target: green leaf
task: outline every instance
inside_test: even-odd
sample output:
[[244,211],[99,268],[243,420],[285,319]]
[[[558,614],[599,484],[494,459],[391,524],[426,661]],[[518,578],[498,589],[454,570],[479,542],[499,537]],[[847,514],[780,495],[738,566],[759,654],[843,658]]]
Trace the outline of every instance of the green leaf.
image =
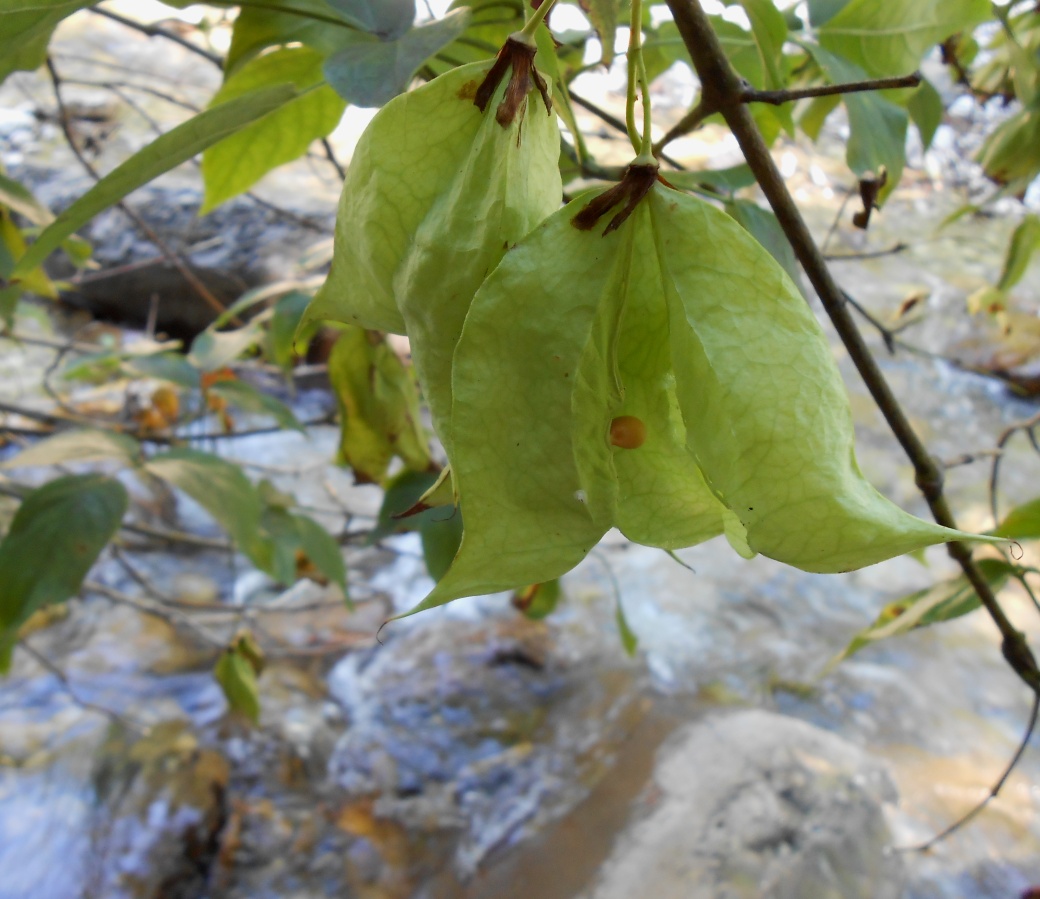
[[215,323],[195,337],[187,358],[190,365],[200,370],[211,371],[224,367],[251,348],[262,343],[263,335],[262,323],[257,319],[252,319],[241,327],[230,331],[219,331],[215,329]]
[[514,594],[512,602],[529,620],[541,620],[547,617],[556,609],[562,597],[562,590],[558,578],[545,583],[532,585]]
[[1040,499],[1036,499],[1015,507],[1010,511],[996,529],[992,533],[998,536],[1015,540],[1040,538]]
[[280,427],[305,433],[305,429],[292,411],[286,404],[274,397],[241,380],[236,379],[220,381],[209,387],[209,393],[226,399],[228,403],[246,412],[271,416]]
[[424,518],[420,530],[424,559],[428,573],[435,581],[439,581],[449,569],[458,551],[462,539],[463,529],[462,516],[455,507],[441,507],[430,511]]
[[666,176],[669,183],[677,187],[685,189],[697,189],[705,186],[724,192],[731,193],[755,184],[755,177],[747,164],[740,164],[729,168],[724,169],[677,172],[668,172]]
[[799,118],[799,125],[805,134],[813,140],[817,142],[824,123],[829,116],[841,103],[841,96],[835,95],[813,98],[805,107]]
[[91,0],[1,0],[0,5],[0,83],[13,71],[35,69],[44,63],[50,37],[57,24],[73,13],[92,4]]
[[148,473],[165,481],[184,492],[210,514],[228,533],[242,551],[251,556],[258,551],[258,529],[263,507],[256,489],[239,467],[212,454],[185,448],[176,448],[150,458],[143,466]]
[[246,716],[254,725],[258,723],[261,710],[257,677],[262,669],[262,655],[252,638],[242,636],[223,651],[214,668],[214,676],[220,686],[231,709]]
[[[338,50],[345,40],[351,40],[356,28],[335,13],[325,0],[281,0],[277,5],[265,6],[242,5],[235,20],[224,72],[229,74],[269,46],[289,44],[299,42],[326,56]],[[342,25],[334,24],[341,19]]]
[[619,596],[616,602],[615,618],[622,644],[627,655],[634,656],[638,647],[638,638],[634,631],[630,627]]
[[302,515],[294,516],[300,540],[300,548],[313,565],[334,584],[338,585],[345,595],[347,594],[347,572],[340,546],[331,534],[310,517]]
[[[10,279],[18,268],[18,262],[26,255],[26,243],[22,232],[15,223],[11,214],[7,209],[0,207],[0,279]],[[22,292],[35,294],[52,299],[58,298],[58,289],[41,268],[37,266],[27,272],[20,278],[15,286]]]
[[725,204],[725,211],[744,227],[770,254],[780,264],[796,286],[801,290],[801,270],[789,241],[774,213],[751,201],[735,200]]
[[[917,519],[887,501],[864,479],[854,459],[852,413],[829,344],[809,306],[776,261],[734,220],[713,206],[651,180],[648,195],[616,231],[579,230],[572,220],[598,192],[579,198],[549,218],[505,257],[476,294],[454,360],[451,462],[465,526],[462,544],[451,568],[415,612],[457,597],[514,588],[555,578],[577,564],[608,529],[615,526],[634,541],[673,550],[724,533],[745,556],[758,552],[806,571],[837,572],[862,567],[927,545],[954,539],[982,539]],[[640,420],[644,435],[623,434],[618,420]]]
[[917,69],[923,56],[932,46],[961,31],[967,31],[991,17],[991,8],[988,0],[915,0],[911,2],[878,2],[874,0],[851,0],[818,29],[819,42],[832,53],[844,58],[872,75],[887,76],[908,74]]
[[18,638],[18,628],[35,611],[46,604],[65,601],[79,591],[82,581],[120,525],[128,504],[126,489],[117,481],[97,474],[62,477],[34,490],[25,498],[0,546],[0,673],[9,670],[11,652]]
[[425,433],[420,422],[418,397],[412,375],[380,335],[348,326],[336,342],[328,360],[328,373],[341,412],[341,433],[339,461],[351,467],[358,483],[381,482],[385,477],[391,460],[398,455],[411,469],[422,470],[431,466]]
[[609,66],[614,58],[614,49],[621,10],[621,0],[580,0],[580,6],[588,17],[600,40],[602,50],[601,61],[603,65]]
[[122,367],[129,375],[166,381],[188,389],[198,389],[200,385],[200,371],[187,360],[182,354],[173,352],[161,352],[145,355],[132,356],[122,361]]
[[11,210],[27,219],[31,224],[44,227],[52,222],[54,217],[50,210],[36,199],[29,190],[0,171],[0,205],[5,205]]
[[809,0],[808,7],[811,25],[815,28],[819,28],[832,18],[845,6],[851,1],[849,0]]
[[24,450],[13,458],[0,464],[1,468],[11,468],[58,465],[68,462],[117,461],[127,466],[136,466],[141,458],[140,446],[132,438],[110,431],[90,429],[77,429],[63,432],[48,438]]
[[[297,357],[294,346],[296,333],[307,307],[312,299],[310,295],[297,291],[292,291],[279,299],[275,305],[268,329],[268,354],[272,362],[288,374],[291,370]],[[300,343],[307,343],[306,338],[302,338]]]
[[[878,174],[883,166],[888,172],[887,186],[882,190],[882,200],[898,185],[905,163],[905,149],[908,115],[906,110],[875,93],[859,92],[846,95],[842,98],[848,112],[850,135],[847,146],[846,159],[851,170],[861,178],[869,173]],[[832,83],[841,83],[866,79],[866,73],[857,66],[817,46],[805,45]]]
[[1040,172],[1040,108],[1028,108],[1020,111],[1003,122],[988,136],[980,149],[977,160],[991,179],[1001,184],[1020,184],[1023,191]]
[[[981,605],[979,597],[964,574],[957,577],[910,594],[885,606],[872,624],[854,637],[846,648],[828,664],[829,669],[871,643],[909,632],[921,627],[961,617],[974,611]],[[1001,559],[981,559],[976,563],[985,580],[996,593],[1002,588],[1016,568]]]
[[164,134],[116,168],[64,211],[41,234],[17,266],[14,275],[23,275],[37,266],[70,235],[97,214],[120,200],[134,190],[189,159],[220,140],[283,105],[296,95],[294,88],[284,85],[255,91],[201,113]]
[[466,28],[468,13],[463,9],[426,24],[412,29],[396,39],[383,41],[358,35],[326,60],[324,67],[325,76],[331,86],[347,101],[359,107],[376,107],[384,105],[406,89],[413,75],[426,59],[453,42]]
[[227,200],[247,190],[270,171],[303,155],[314,140],[325,137],[332,132],[342,117],[346,104],[331,88],[323,84],[322,55],[308,47],[278,48],[243,65],[228,78],[209,103],[210,108],[234,100],[262,88],[292,85],[298,94],[279,108],[210,147],[203,153],[202,170],[205,188],[205,200],[199,214],[205,214]]
[[327,0],[329,5],[360,28],[372,34],[391,40],[401,37],[411,28],[415,18],[415,0]]
[[770,89],[781,89],[786,87],[786,78],[783,69],[783,48],[788,32],[786,20],[771,0],[740,0],[741,5],[748,16],[752,27],[752,32],[762,64],[765,77],[765,86]]
[[411,509],[438,480],[438,475],[431,471],[418,471],[406,469],[389,480],[386,485],[383,500],[377,518],[376,524],[368,536],[368,544],[373,544],[391,535],[418,530],[425,519],[431,515],[432,509],[403,518],[395,518]]
[[1040,249],[1040,216],[1029,214],[1019,223],[1012,235],[1006,254],[1000,279],[997,288],[1006,292],[1016,285],[1025,274],[1033,255]]
[[923,149],[927,150],[931,145],[935,133],[943,118],[944,110],[942,99],[935,87],[926,79],[922,79],[921,83],[908,100],[907,107],[910,117],[919,131]]

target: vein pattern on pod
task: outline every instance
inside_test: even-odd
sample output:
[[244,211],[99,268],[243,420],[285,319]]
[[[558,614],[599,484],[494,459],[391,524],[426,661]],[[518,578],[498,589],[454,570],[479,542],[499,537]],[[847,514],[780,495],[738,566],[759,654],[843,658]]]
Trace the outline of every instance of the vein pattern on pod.
[[[692,545],[724,532],[744,556],[760,553],[809,571],[841,571],[863,566],[940,541],[977,538],[914,518],[885,499],[863,477],[855,461],[849,403],[823,332],[795,286],[771,256],[729,216],[702,201],[670,189],[634,165],[621,186],[583,196],[549,218],[511,252],[485,282],[473,302],[454,357],[452,435],[454,473],[465,525],[462,544],[451,568],[416,611],[458,598],[550,580],[574,567],[612,525],[637,542],[671,549]],[[636,419],[644,430],[640,440],[617,440],[616,421]],[[599,220],[618,205],[621,209],[602,230]]]

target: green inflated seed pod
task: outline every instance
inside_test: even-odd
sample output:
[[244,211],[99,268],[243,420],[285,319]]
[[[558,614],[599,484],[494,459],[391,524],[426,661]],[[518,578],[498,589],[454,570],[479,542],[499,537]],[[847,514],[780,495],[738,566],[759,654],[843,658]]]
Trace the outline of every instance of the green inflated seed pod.
[[368,328],[409,334],[414,362],[440,438],[450,450],[450,430],[445,423],[451,411],[450,373],[452,354],[474,293],[508,248],[522,239],[537,223],[559,207],[562,189],[558,166],[560,139],[557,122],[549,107],[548,88],[533,69],[534,48],[511,40],[497,60],[462,66],[390,102],[376,115],[359,144],[345,182],[337,223],[332,272],[304,318],[353,322]]
[[[761,553],[808,571],[844,571],[950,539],[980,539],[917,519],[886,500],[862,476],[854,458],[852,419],[843,384],[820,326],[786,273],[752,237],[722,211],[656,182],[656,172],[646,166],[614,188],[580,198],[547,220],[504,258],[474,299],[454,360],[453,459],[466,532],[453,565],[416,611],[462,596],[500,590],[555,578],[577,564],[608,529],[615,525],[635,541],[670,549],[700,542],[723,532],[744,555]],[[641,421],[646,436],[638,448],[618,447],[610,434],[613,423],[626,416]],[[620,208],[605,228],[602,219]]]

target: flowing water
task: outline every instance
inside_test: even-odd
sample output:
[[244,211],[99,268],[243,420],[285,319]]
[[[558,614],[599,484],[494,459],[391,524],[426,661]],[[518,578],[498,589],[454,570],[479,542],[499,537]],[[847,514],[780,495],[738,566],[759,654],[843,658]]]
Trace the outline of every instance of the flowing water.
[[[900,798],[885,808],[896,847],[926,840],[984,797],[1014,752],[1029,714],[1029,696],[1002,660],[996,631],[982,613],[871,647],[833,669],[827,664],[886,602],[956,573],[940,548],[843,576],[806,575],[765,559],[743,562],[720,540],[669,556],[611,537],[564,581],[565,603],[545,624],[522,620],[502,598],[466,600],[388,628],[377,645],[374,632],[391,609],[408,609],[428,588],[417,542],[409,536],[347,552],[358,608],[348,612],[315,585],[280,592],[224,550],[131,548],[135,563],[184,614],[154,617],[96,594],[70,605],[68,615],[30,638],[41,657],[59,666],[60,676],[23,651],[0,689],[0,891],[2,899],[143,896],[316,897],[575,897],[588,884],[645,785],[657,746],[680,723],[719,706],[770,708],[835,731],[888,766]],[[963,219],[936,235],[935,223],[959,201],[920,171],[909,171],[898,195],[865,236],[842,225],[830,248],[839,254],[909,242],[910,250],[880,258],[835,262],[838,279],[877,317],[890,321],[908,292],[928,292],[909,316],[924,315],[901,336],[920,348],[939,353],[970,339],[977,359],[982,325],[964,315],[965,296],[995,275],[1011,222]],[[928,854],[908,854],[908,897],[1011,897],[1040,882],[1040,765],[1035,741],[988,811]],[[872,333],[886,373],[933,452],[943,460],[991,448],[1004,427],[1037,411],[997,382],[904,350],[889,358]],[[222,451],[289,490],[331,526],[365,526],[378,507],[379,495],[329,465],[336,439],[331,428],[314,428],[308,437],[278,433],[219,444]],[[218,643],[244,621],[260,627],[273,652],[261,681],[263,712],[259,729],[229,716],[210,672]],[[910,469],[837,345],[852,398],[863,470],[880,489],[905,507],[922,512]],[[809,163],[804,149],[792,148],[782,162],[818,236],[827,233],[847,181],[838,161]],[[32,390],[54,351],[5,341],[0,356],[0,400],[42,403]],[[985,461],[948,470],[948,489],[963,528],[990,527]],[[1011,444],[1001,487],[1004,506],[1037,496],[1040,462],[1021,438]],[[1036,642],[1040,622],[1024,594],[1010,587],[1001,595],[1013,619]],[[141,586],[111,559],[92,578],[133,596]],[[624,656],[613,620],[618,597],[640,644],[634,659]],[[218,536],[199,511],[181,506],[179,525]],[[1022,310],[1033,316],[1040,294],[1028,278],[1021,293]],[[306,394],[303,409],[321,409],[326,399]]]

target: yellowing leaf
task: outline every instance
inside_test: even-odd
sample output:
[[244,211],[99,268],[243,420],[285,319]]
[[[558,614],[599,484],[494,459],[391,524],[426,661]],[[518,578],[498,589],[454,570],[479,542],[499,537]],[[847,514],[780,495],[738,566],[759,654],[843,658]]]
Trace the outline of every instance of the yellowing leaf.
[[245,715],[254,725],[258,723],[260,712],[260,703],[257,679],[263,668],[264,661],[262,652],[250,634],[243,634],[238,636],[222,653],[214,668],[214,676],[221,687],[230,708]]
[[410,469],[421,471],[429,467],[430,459],[425,434],[420,421],[418,397],[412,375],[380,335],[357,328],[347,328],[336,342],[329,359],[329,375],[341,412],[340,461],[353,469],[358,482],[381,482],[385,477],[391,460],[398,455]]
[[[829,663],[829,669],[869,644],[933,624],[961,617],[977,609],[981,604],[976,591],[963,574],[954,578],[908,595],[885,606],[871,625],[856,635],[844,650]],[[1015,569],[1002,559],[982,559],[977,562],[979,571],[995,593],[1001,589]]]
[[[454,359],[451,461],[465,524],[462,545],[451,568],[419,609],[465,595],[515,588],[552,579],[575,566],[612,525],[639,542],[671,549],[700,542],[723,532],[743,555],[764,554],[808,571],[831,572],[861,567],[937,542],[970,536],[917,519],[887,501],[863,478],[854,459],[852,418],[844,388],[820,325],[782,268],[739,224],[713,206],[657,184],[652,174],[641,182],[646,198],[621,191],[629,207],[608,226],[579,231],[574,222],[585,218],[590,200],[606,205],[605,192],[586,195],[551,217],[505,257],[474,298]],[[612,426],[620,416],[640,419],[646,440],[611,441]]]

